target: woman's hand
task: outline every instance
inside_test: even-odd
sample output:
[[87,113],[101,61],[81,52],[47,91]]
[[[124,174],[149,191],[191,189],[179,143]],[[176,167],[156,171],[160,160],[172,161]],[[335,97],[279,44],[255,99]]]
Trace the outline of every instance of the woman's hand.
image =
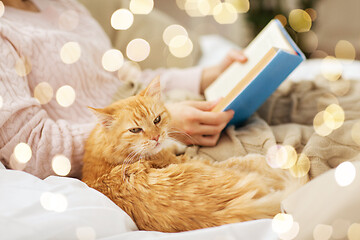
[[227,55],[219,64],[211,67],[205,68],[204,69],[202,75],[202,77],[200,87],[200,93],[203,94],[205,89],[226,69],[234,62],[238,61],[236,62],[244,63],[247,61],[247,57],[239,50],[231,50]]
[[172,117],[170,136],[175,138],[188,145],[195,144],[205,146],[215,146],[220,136],[221,132],[234,115],[234,111],[230,110],[225,112],[210,112],[216,105],[218,101],[206,102],[208,101],[186,101],[184,102],[168,104],[166,106]]

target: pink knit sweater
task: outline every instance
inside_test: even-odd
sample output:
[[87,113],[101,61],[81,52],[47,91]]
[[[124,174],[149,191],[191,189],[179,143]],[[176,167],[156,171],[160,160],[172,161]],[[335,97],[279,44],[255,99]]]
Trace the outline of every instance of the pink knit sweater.
[[[97,23],[83,7],[73,0],[32,0],[40,10],[40,13],[29,12],[5,6],[5,13],[0,19],[0,159],[7,168],[17,168],[18,164],[12,161],[15,147],[21,142],[27,143],[31,147],[32,157],[21,169],[42,178],[55,174],[52,168],[52,160],[55,155],[65,155],[71,162],[71,170],[69,176],[79,177],[81,173],[82,159],[84,148],[84,142],[94,125],[95,119],[86,106],[103,107],[111,103],[112,97],[122,83],[115,73],[108,72],[102,67],[101,60],[104,53],[111,48],[110,41]],[[166,90],[177,88],[186,88],[195,92],[199,92],[199,85],[201,74],[201,68],[194,68],[185,70],[176,69],[152,71],[144,71],[140,77],[146,84],[157,74],[161,74],[161,78]],[[60,50],[66,42],[77,42],[81,49],[81,55],[79,60],[71,64],[65,64],[60,57]],[[61,107],[55,98],[57,90],[64,85],[70,85],[75,91],[76,95],[75,102],[69,107]],[[40,104],[34,96],[34,89],[40,82],[46,82],[53,88],[54,96],[48,104]],[[68,10],[73,10],[78,13],[79,22],[76,28],[70,30],[59,26],[59,17]],[[32,67],[29,74],[19,74],[16,70],[17,62],[26,56]]]

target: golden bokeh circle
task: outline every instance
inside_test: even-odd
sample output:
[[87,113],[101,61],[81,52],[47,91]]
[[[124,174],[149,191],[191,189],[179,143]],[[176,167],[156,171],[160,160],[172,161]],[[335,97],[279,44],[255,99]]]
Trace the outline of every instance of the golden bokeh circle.
[[[328,127],[333,127],[332,129],[334,130],[342,126],[344,122],[345,118],[345,113],[341,106],[340,106],[337,104],[330,104],[324,111],[330,114],[324,114],[324,119],[325,125],[326,123]],[[327,119],[328,116],[331,116],[331,118]]]
[[65,176],[69,174],[71,170],[71,163],[69,159],[66,156],[62,155],[57,155],[53,157],[52,162],[52,168],[55,173],[60,176]]
[[60,51],[60,56],[62,61],[66,64],[72,64],[76,62],[80,59],[81,55],[81,48],[78,42],[68,42],[64,44]]
[[51,101],[51,100],[53,96],[53,89],[49,83],[45,82],[41,82],[35,87],[34,92],[34,97],[38,100],[40,104],[46,104]]
[[347,234],[348,240],[360,240],[360,223],[353,223],[353,225],[352,223],[348,229]]
[[234,6],[238,13],[244,13],[248,12],[250,8],[250,4],[249,0],[225,0],[225,2],[232,4]]
[[113,72],[119,70],[122,66],[124,62],[124,58],[122,53],[119,50],[115,49],[110,49],[103,54],[102,61],[102,65],[104,69],[110,72]]
[[292,227],[294,222],[293,219],[292,215],[283,213],[277,213],[272,220],[272,229],[274,232],[279,234],[288,232]]
[[207,1],[201,0],[186,0],[184,5],[184,9],[189,16],[192,17],[202,17],[208,14],[209,14],[210,8],[210,6]]
[[5,11],[5,7],[2,1],[0,1],[0,17],[2,17],[3,16]]
[[286,151],[286,160],[284,164],[282,165],[281,166],[282,169],[289,169],[294,166],[296,162],[298,157],[297,154],[296,150],[292,146],[288,145],[285,145],[284,147]]
[[171,40],[175,37],[179,35],[188,37],[188,33],[184,27],[180,25],[176,24],[174,24],[169,26],[164,30],[163,35],[163,41],[168,45],[169,45]]
[[325,111],[320,111],[315,117],[313,121],[313,126],[316,133],[321,136],[327,136],[332,133],[334,125],[335,125],[333,118],[331,114]]
[[329,225],[323,224],[319,224],[317,225],[316,225],[313,231],[313,239],[316,240],[329,240],[332,235],[333,231],[333,227]]
[[190,55],[193,49],[193,44],[191,40],[186,36],[180,35],[178,35],[171,39],[169,46],[170,53],[176,57],[181,58],[188,57],[186,56]]
[[360,121],[356,122],[352,127],[351,131],[351,135],[353,140],[356,144],[360,145]]
[[146,40],[139,38],[135,39],[134,39],[127,44],[126,51],[127,57],[131,60],[135,62],[140,62],[144,60],[149,56],[150,52],[150,45]]
[[295,9],[291,11],[289,15],[289,24],[293,30],[294,29],[297,32],[306,32],[310,30],[312,25],[312,21],[310,16],[308,13],[301,9]]
[[304,154],[302,154],[304,153],[300,154],[295,164],[290,168],[290,172],[294,177],[299,178],[306,176],[309,172],[310,168],[310,161],[308,157]]
[[72,10],[68,10],[64,12],[59,16],[59,20],[58,22],[60,30],[71,31],[75,29],[76,29],[79,23],[79,15],[76,11]]
[[30,73],[32,69],[32,65],[29,58],[26,56],[21,56],[21,57],[17,59],[16,63],[15,68],[16,73],[21,77],[27,76]]
[[154,4],[154,0],[131,0],[130,3],[129,7],[130,11],[134,14],[148,14],[153,10]]
[[335,47],[335,54],[336,58],[343,59],[354,60],[356,56],[356,51],[354,46],[348,41],[344,40],[339,40],[341,41],[338,41]]
[[298,235],[300,230],[300,226],[299,223],[294,221],[292,226],[290,230],[286,232],[278,234],[279,238],[282,240],[290,240],[295,239],[297,235]]
[[16,160],[17,161],[20,163],[26,163],[30,160],[32,156],[32,152],[31,147],[27,144],[22,142],[18,144],[17,144],[15,148],[14,149],[13,153]]
[[56,95],[56,100],[59,105],[63,107],[67,107],[71,106],[74,102],[76,98],[76,94],[74,89],[70,86],[68,85],[64,85],[57,90]]
[[350,185],[354,180],[356,176],[356,169],[354,165],[350,162],[347,162],[347,161],[340,164],[336,167],[335,174],[335,179],[339,186],[345,187],[346,186]]
[[285,26],[287,25],[287,19],[284,15],[280,14],[279,14],[275,16],[274,19],[278,19],[284,27]]
[[343,68],[342,64],[339,60],[334,57],[330,56],[328,56],[324,58],[321,63],[321,72],[322,74],[327,80],[332,81],[337,81],[341,76],[343,72]]
[[285,147],[280,145],[274,145],[268,149],[266,156],[266,160],[268,165],[273,168],[279,168],[284,165],[286,164],[287,158],[287,151]]
[[111,26],[116,30],[125,30],[131,27],[132,25],[134,20],[134,16],[133,15],[129,10],[125,9],[118,9],[112,14],[111,19]]
[[91,227],[78,227],[76,230],[76,235],[78,240],[96,240],[96,234],[95,230]]
[[238,14],[236,9],[232,4],[225,2],[221,3],[220,3],[215,6],[213,12],[214,19],[220,24],[230,24],[234,23],[237,19],[238,18]]

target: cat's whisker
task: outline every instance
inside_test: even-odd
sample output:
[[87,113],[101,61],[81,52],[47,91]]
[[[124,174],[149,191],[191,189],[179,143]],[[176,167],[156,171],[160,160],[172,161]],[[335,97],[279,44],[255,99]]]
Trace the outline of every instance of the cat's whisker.
[[[168,136],[170,138],[177,141],[178,142],[182,143],[182,142],[178,140],[173,137],[170,137],[170,134],[177,134],[181,135],[186,138],[190,140],[190,142],[196,142],[196,140],[190,135],[182,131],[178,130],[174,128],[170,128],[168,132],[169,133]],[[190,146],[194,146],[195,144],[193,143],[191,144],[190,145]]]

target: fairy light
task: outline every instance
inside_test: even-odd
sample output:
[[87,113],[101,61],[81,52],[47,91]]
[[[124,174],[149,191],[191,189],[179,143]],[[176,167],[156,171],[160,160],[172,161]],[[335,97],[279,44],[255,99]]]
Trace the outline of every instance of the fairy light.
[[213,13],[214,19],[220,24],[231,24],[235,22],[237,20],[238,16],[236,8],[231,4],[226,2],[224,2],[217,4],[214,8]]
[[297,32],[305,32],[309,31],[312,25],[312,21],[310,15],[306,12],[303,10],[299,9],[295,9],[291,11],[289,15],[289,23],[292,28],[293,29]]
[[27,76],[31,71],[32,70],[32,66],[30,61],[28,57],[24,56],[19,57],[16,62],[15,69],[16,73],[21,77]]
[[293,222],[292,226],[289,231],[282,233],[278,234],[278,237],[282,240],[291,240],[296,238],[299,233],[300,227],[298,222]]
[[332,236],[333,239],[344,239],[347,235],[348,230],[351,224],[351,222],[347,220],[343,219],[337,219],[333,221],[332,226],[333,229]]
[[64,44],[60,51],[60,56],[62,61],[66,64],[72,64],[76,62],[80,59],[81,55],[81,48],[78,42],[68,42]]
[[322,74],[327,80],[332,81],[337,81],[341,76],[343,71],[343,67],[340,61],[336,59],[337,58],[330,56],[328,56],[324,58],[321,63],[321,72]]
[[45,210],[57,212],[64,212],[67,208],[68,207],[68,203],[67,199],[63,194],[47,192],[44,192],[40,197],[40,202],[42,206]]
[[49,83],[45,82],[41,82],[35,87],[34,92],[34,97],[38,100],[40,104],[46,104],[51,101],[51,100],[53,96],[53,89]]
[[307,175],[310,169],[310,161],[308,157],[304,154],[300,154],[295,164],[289,170],[293,177],[299,178],[303,177]]
[[95,230],[91,227],[78,227],[76,230],[76,235],[78,240],[95,240],[96,238],[96,234]]
[[59,16],[59,22],[58,22],[60,30],[71,31],[75,29],[76,29],[79,23],[79,15],[76,11],[72,10],[68,10],[64,12]]
[[14,149],[14,156],[17,161],[21,163],[26,163],[30,160],[32,156],[32,152],[31,147],[27,144],[22,142],[22,143],[17,144],[15,148]]
[[352,223],[348,229],[347,234],[348,240],[358,240],[360,239],[359,235],[360,237],[360,223],[353,223],[353,225]]
[[225,0],[225,2],[232,4],[234,6],[238,13],[244,13],[248,12],[250,8],[250,4],[249,0]]
[[351,136],[353,140],[356,144],[360,145],[360,121],[356,122],[352,127],[351,132]]
[[69,174],[71,170],[71,164],[69,159],[63,155],[56,155],[52,160],[52,168],[55,173],[60,176],[65,176]]
[[335,47],[335,54],[336,58],[354,60],[356,56],[356,51],[354,46],[348,41],[344,40],[339,40],[341,41],[338,41]]
[[333,227],[329,225],[323,224],[320,224],[316,225],[313,231],[313,236],[314,240],[326,240],[330,239],[331,236],[333,232]]
[[274,232],[280,234],[288,232],[292,227],[294,222],[293,219],[292,215],[283,213],[277,213],[279,214],[275,215],[272,221],[272,228]]
[[68,85],[64,85],[57,90],[56,95],[56,100],[60,106],[64,107],[68,107],[72,105],[74,103],[76,96],[75,90],[70,86]]
[[5,11],[5,7],[2,1],[0,1],[0,17],[2,17],[3,16]]
[[170,53],[176,57],[181,58],[187,57],[192,52],[193,48],[193,44],[191,40],[186,36],[182,35],[178,35],[171,39],[169,46]]
[[126,51],[127,57],[131,60],[136,62],[140,62],[144,60],[149,56],[150,52],[150,47],[149,43],[146,40],[139,38],[131,40],[127,46]]
[[356,169],[352,163],[347,161],[338,165],[335,171],[335,179],[339,186],[345,187],[346,186],[350,185],[354,180],[356,176]]
[[174,24],[169,26],[164,30],[163,35],[163,41],[168,45],[169,45],[171,40],[175,37],[181,35],[179,36],[184,36],[188,37],[188,33],[184,27],[180,25]]
[[154,5],[154,1],[152,0],[132,0],[130,1],[130,5],[129,7],[132,13],[135,14],[149,14],[153,9]]
[[120,69],[124,62],[124,58],[122,53],[119,50],[115,49],[110,49],[103,54],[102,61],[102,65],[104,69],[110,72],[112,72],[116,71]]
[[274,17],[274,18],[279,20],[283,26],[286,26],[287,24],[287,19],[284,15],[280,14],[279,14]]
[[132,13],[129,10],[125,9],[118,9],[112,14],[111,19],[111,25],[114,29],[119,30],[125,30],[131,27],[133,23],[134,19],[134,17]]

